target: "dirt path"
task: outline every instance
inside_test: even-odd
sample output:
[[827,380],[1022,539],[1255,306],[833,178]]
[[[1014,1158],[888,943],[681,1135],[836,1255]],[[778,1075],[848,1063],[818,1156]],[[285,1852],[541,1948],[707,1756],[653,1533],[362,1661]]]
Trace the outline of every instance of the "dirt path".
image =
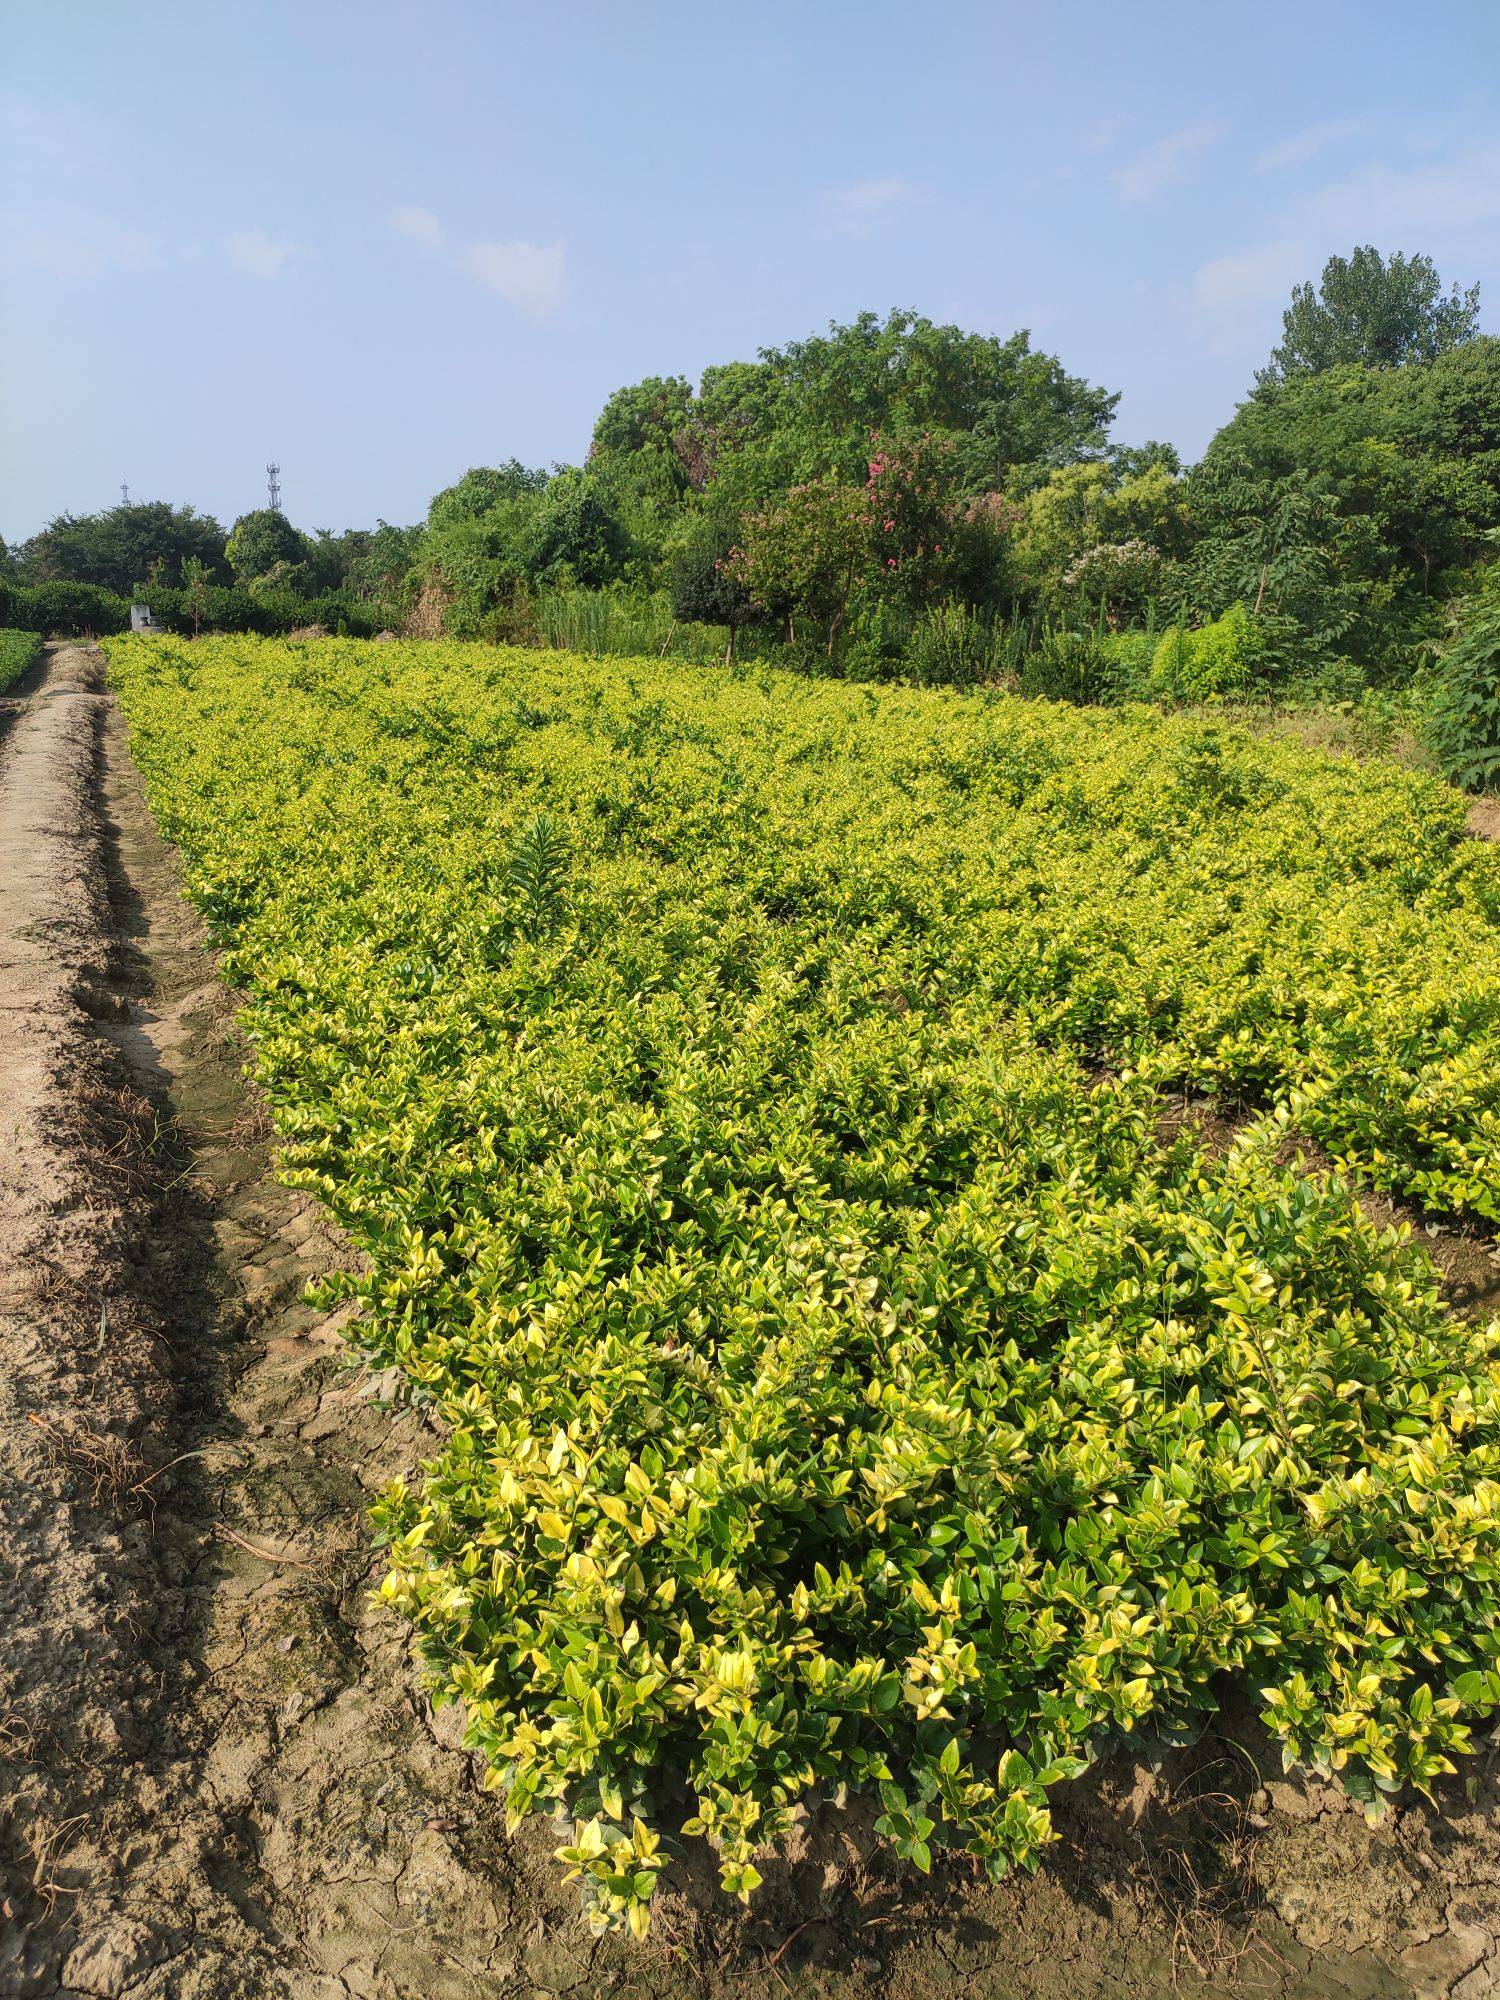
[[379,1484],[419,1463],[428,1442],[417,1418],[378,1407],[369,1380],[345,1368],[339,1325],[301,1302],[305,1282],[346,1256],[309,1203],[275,1185],[268,1131],[243,1083],[244,1045],[171,855],[152,827],[95,655],[58,647],[10,704],[0,751],[0,1747],[0,2000],[75,1994],[147,2000],[477,2000],[477,1996],[798,1996],[1074,2000],[1180,1992],[1272,2000],[1413,1995],[1478,2000],[1499,1990],[1500,1837],[1493,1769],[1475,1769],[1473,1803],[1457,1787],[1442,1813],[1409,1806],[1373,1833],[1338,1795],[1286,1782],[1249,1725],[1170,1762],[1156,1781],[1124,1765],[1076,1788],[1060,1813],[1064,1836],[1038,1877],[989,1887],[952,1866],[928,1882],[906,1876],[835,1820],[813,1819],[745,1919],[693,1882],[664,1906],[647,1947],[590,1939],[550,1857],[555,1832],[535,1825],[511,1842],[457,1743],[453,1716],[432,1717],[408,1660],[404,1629],[374,1605],[362,1511]]

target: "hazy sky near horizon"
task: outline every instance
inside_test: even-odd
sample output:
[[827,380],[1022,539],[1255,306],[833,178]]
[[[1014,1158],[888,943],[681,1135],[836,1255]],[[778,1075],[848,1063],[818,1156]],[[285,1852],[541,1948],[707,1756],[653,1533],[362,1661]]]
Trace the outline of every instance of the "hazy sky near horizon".
[[1262,0],[1254,5],[1195,0],[990,0],[761,0],[761,4],[350,0],[207,7],[197,0],[0,0],[0,535],[15,542],[61,510],[92,511],[130,495],[189,502],[228,521],[264,500],[266,459],[281,461],[285,511],[307,529],[418,520],[433,492],[474,464],[578,460],[608,392],[650,373],[688,375],[872,309],[899,306],[1002,336],[1022,326],[1071,369],[1121,392],[1118,439],[1168,438],[1195,457],[1267,358],[1291,286],[1357,243],[1433,254],[1445,278],[1484,285],[1484,326],[1500,332],[1500,0]]

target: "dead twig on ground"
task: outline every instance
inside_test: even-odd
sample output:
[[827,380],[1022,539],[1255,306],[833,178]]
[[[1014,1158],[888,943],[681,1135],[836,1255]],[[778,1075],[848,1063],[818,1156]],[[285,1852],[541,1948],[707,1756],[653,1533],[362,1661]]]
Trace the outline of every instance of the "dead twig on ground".
[[771,1955],[762,1949],[762,1954],[767,1968],[773,1977],[784,1992],[790,1993],[791,1991]]
[[32,1411],[27,1420],[41,1433],[52,1462],[87,1481],[89,1504],[100,1509],[107,1500],[117,1513],[141,1507],[154,1516],[155,1503],[154,1484],[167,1473],[185,1462],[208,1456],[216,1447],[209,1446],[180,1453],[153,1468],[133,1441],[95,1430],[77,1419],[64,1424]]
[[59,1871],[73,1845],[75,1832],[87,1822],[88,1814],[81,1813],[57,1822],[40,1816],[23,1829],[20,1836],[26,1855],[32,1866],[29,1888],[42,1909],[44,1920],[52,1917],[61,1898],[80,1894],[79,1890],[60,1881]]
[[767,1954],[767,1963],[774,1969],[794,1941],[811,1925],[828,1921],[824,1917],[813,1916],[797,1925],[786,1937],[773,1953]]
[[150,1482],[154,1475],[138,1447],[127,1439],[95,1430],[78,1420],[65,1425],[31,1411],[27,1420],[41,1434],[52,1465],[73,1475],[86,1486],[89,1504],[101,1510],[107,1501],[116,1513],[140,1504],[151,1505]]
[[257,1558],[272,1564],[293,1566],[311,1570],[318,1568],[318,1564],[306,1558],[261,1548],[225,1523],[215,1523],[215,1532]]

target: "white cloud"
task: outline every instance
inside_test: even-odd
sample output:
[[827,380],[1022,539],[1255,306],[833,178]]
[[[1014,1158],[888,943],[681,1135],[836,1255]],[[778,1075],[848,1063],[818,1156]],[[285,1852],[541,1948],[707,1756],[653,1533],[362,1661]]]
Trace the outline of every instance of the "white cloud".
[[0,216],[0,265],[15,270],[28,270],[66,281],[93,282],[109,278],[147,275],[167,268],[176,258],[160,235],[123,225],[92,207],[71,203],[47,202],[24,212]]
[[307,246],[290,239],[276,237],[260,227],[235,230],[224,238],[223,247],[229,262],[237,269],[260,280],[274,280],[303,264],[315,260],[317,253]]
[[1500,144],[1478,144],[1447,158],[1397,168],[1383,162],[1372,163],[1308,197],[1308,214],[1323,226],[1359,230],[1422,230],[1436,235],[1500,224]]
[[546,321],[562,306],[566,291],[566,258],[563,244],[538,245],[524,240],[475,242],[448,250],[448,234],[441,217],[417,204],[404,204],[393,211],[388,220],[393,231],[431,256],[438,257],[535,320]]
[[1259,174],[1272,173],[1310,161],[1343,141],[1361,136],[1369,131],[1369,123],[1366,119],[1349,117],[1315,124],[1262,151],[1253,162],[1254,171]]
[[407,204],[395,209],[390,218],[390,225],[395,232],[435,255],[445,248],[446,237],[443,225],[436,215],[416,204]]
[[12,90],[0,94],[0,143],[10,160],[6,175],[12,182],[27,177],[54,183],[57,178],[91,181],[111,178],[102,155],[87,135],[87,128],[75,113],[68,116]]
[[1293,239],[1280,239],[1207,261],[1195,274],[1193,289],[1194,302],[1211,310],[1288,297],[1294,284],[1314,274],[1308,269],[1303,249]]
[[461,252],[460,265],[478,282],[536,320],[548,319],[562,303],[565,289],[565,252],[561,242],[542,247],[524,241],[472,243]]
[[879,223],[900,213],[916,200],[916,191],[899,175],[865,180],[832,190],[824,196],[823,206],[829,225],[839,233],[861,240],[870,237]]
[[1398,166],[1375,161],[1292,202],[1266,240],[1205,262],[1194,276],[1193,295],[1198,305],[1213,310],[1284,301],[1294,283],[1317,278],[1330,255],[1347,253],[1358,244],[1373,243],[1384,252],[1421,250],[1437,256],[1445,276],[1467,284],[1474,272],[1450,265],[1493,253],[1500,226],[1500,145],[1482,143],[1462,148],[1446,158]]
[[1223,136],[1225,128],[1220,121],[1207,119],[1160,138],[1113,172],[1112,178],[1119,197],[1127,201],[1139,201],[1151,198],[1180,177],[1191,160]]

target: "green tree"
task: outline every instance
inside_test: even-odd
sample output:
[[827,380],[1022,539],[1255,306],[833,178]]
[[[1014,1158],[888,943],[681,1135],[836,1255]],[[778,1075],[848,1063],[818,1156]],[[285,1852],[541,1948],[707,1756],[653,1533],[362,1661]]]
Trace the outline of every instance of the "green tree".
[[502,467],[472,469],[433,499],[408,572],[414,588],[446,604],[446,629],[461,637],[493,632],[496,619],[533,586],[568,583],[597,588],[619,578],[630,556],[630,539],[606,482],[586,468],[559,468],[552,476],[523,467],[514,459]]
[[544,470],[528,468],[513,458],[500,467],[470,468],[456,484],[440,491],[430,503],[427,518],[428,530],[439,531],[488,517],[509,504],[539,497],[545,491],[549,477]]
[[1257,380],[1264,390],[1300,374],[1313,373],[1349,362],[1381,367],[1431,360],[1476,336],[1480,286],[1461,292],[1455,284],[1445,296],[1434,262],[1424,255],[1383,257],[1373,246],[1357,247],[1348,259],[1334,255],[1327,262],[1316,290],[1310,282],[1297,286],[1283,318],[1283,339]]
[[1492,792],[1500,789],[1500,589],[1492,572],[1485,587],[1460,606],[1452,638],[1440,656],[1427,730],[1429,743],[1446,777],[1466,790]]
[[396,600],[404,594],[407,577],[416,558],[424,531],[418,527],[395,527],[380,518],[374,530],[348,530],[342,539],[345,551],[344,586],[355,596],[365,602]]
[[1004,339],[939,325],[911,311],[893,311],[883,319],[871,312],[785,347],[763,349],[758,359],[707,368],[695,396],[682,378],[652,378],[612,395],[596,427],[591,462],[624,490],[670,501],[715,484],[742,510],[761,511],[792,487],[831,474],[851,486],[864,480],[872,438],[951,437],[955,479],[968,494],[995,488],[1013,465],[1040,460],[1056,464],[1102,452],[1118,397],[1068,373],[1054,356],[1033,351],[1025,331]]
[[594,427],[590,457],[631,456],[644,450],[670,455],[673,438],[687,421],[694,395],[686,377],[650,377],[637,384],[621,388],[609,397]]
[[546,472],[526,468],[514,459],[499,467],[470,468],[459,481],[434,496],[412,558],[411,575],[418,596],[444,608],[445,628],[458,636],[478,636],[496,616],[512,604],[529,579],[536,520],[549,481]]
[[212,517],[164,502],[126,504],[91,516],[59,515],[19,549],[17,567],[20,579],[29,584],[52,581],[81,583],[126,597],[153,573],[171,587],[180,583],[183,563],[191,558],[202,562],[213,579],[227,581],[223,527]]
[[823,334],[762,352],[770,410],[805,451],[810,447],[823,461],[808,470],[842,470],[846,477],[858,477],[871,433],[954,432],[971,441],[965,470],[971,485],[997,484],[1006,467],[1049,455],[1060,461],[1101,450],[1119,397],[1067,374],[1055,357],[1033,351],[1025,330],[1005,340],[934,323],[911,311],[893,311],[883,320],[868,312]]
[[1308,659],[1340,654],[1390,673],[1408,668],[1417,648],[1440,635],[1445,601],[1464,585],[1466,571],[1489,553],[1491,532],[1500,527],[1500,339],[1481,334],[1427,362],[1392,368],[1346,364],[1289,377],[1273,393],[1251,397],[1217,436],[1184,487],[1195,550],[1185,572],[1190,607],[1213,617],[1237,599],[1279,608],[1296,621]]
[[620,389],[609,397],[593,429],[588,466],[613,481],[623,493],[670,508],[689,490],[705,484],[705,469],[696,456],[690,433],[694,399],[691,385],[683,377],[652,377]]
[[721,624],[726,628],[726,664],[733,663],[737,630],[753,620],[756,607],[738,574],[728,567],[737,525],[733,518],[702,507],[687,516],[668,550],[668,581],[673,617],[686,622]]
[[541,583],[572,582],[585,587],[599,587],[619,579],[630,549],[627,534],[602,482],[579,468],[564,468],[550,480],[531,521],[529,535],[520,553],[528,582]]
[[833,471],[849,482],[862,478],[873,434],[890,440],[916,432],[951,434],[958,453],[958,475],[970,493],[998,486],[1011,466],[1044,457],[1058,464],[1102,450],[1118,397],[1066,372],[1054,355],[1035,352],[1025,331],[1004,340],[933,323],[915,312],[863,313],[849,323],[779,348],[764,348],[753,375],[740,370],[720,375],[701,400],[720,446],[745,459],[761,492]]
[[1110,445],[1105,455],[1119,479],[1134,479],[1158,467],[1171,476],[1181,475],[1183,469],[1182,460],[1176,448],[1169,443],[1157,440],[1149,440],[1138,446]]
[[726,560],[725,571],[767,615],[787,618],[789,639],[795,639],[795,617],[801,612],[823,628],[826,652],[831,657],[857,584],[868,574],[871,558],[869,500],[863,488],[843,484],[830,475],[794,486],[773,506],[745,518],[739,545]]
[[1190,538],[1186,505],[1187,487],[1164,456],[1120,456],[1062,467],[1025,495],[1014,539],[1014,581],[1022,598],[1044,604],[1064,603],[1091,618],[1102,600],[1120,616],[1139,612],[1162,585],[1164,562],[1186,552]]
[[310,558],[311,542],[276,509],[262,508],[247,513],[236,521],[223,551],[236,580],[243,588],[264,581],[284,581]]
[[208,611],[211,580],[204,564],[195,558],[189,558],[183,565],[181,582],[182,608],[192,622],[193,638],[199,637],[203,620]]
[[618,521],[631,556],[648,573],[674,539],[674,523],[693,494],[706,488],[712,467],[695,414],[693,390],[683,377],[651,377],[615,391],[606,403],[595,426],[586,465],[600,496]]
[[1346,523],[1327,481],[1297,467],[1269,477],[1231,449],[1215,447],[1193,475],[1190,504],[1201,536],[1184,584],[1188,607],[1198,615],[1218,618],[1237,602],[1246,605],[1254,616],[1295,636],[1302,655],[1312,663],[1348,649],[1360,621],[1364,593],[1355,578],[1370,566],[1369,523],[1358,518]]
[[871,550],[866,589],[870,596],[915,618],[925,608],[952,600],[974,604],[1000,597],[1006,574],[1005,541],[1010,513],[997,493],[965,497],[961,449],[952,433],[921,433],[889,438],[878,434],[871,442],[864,485]]

